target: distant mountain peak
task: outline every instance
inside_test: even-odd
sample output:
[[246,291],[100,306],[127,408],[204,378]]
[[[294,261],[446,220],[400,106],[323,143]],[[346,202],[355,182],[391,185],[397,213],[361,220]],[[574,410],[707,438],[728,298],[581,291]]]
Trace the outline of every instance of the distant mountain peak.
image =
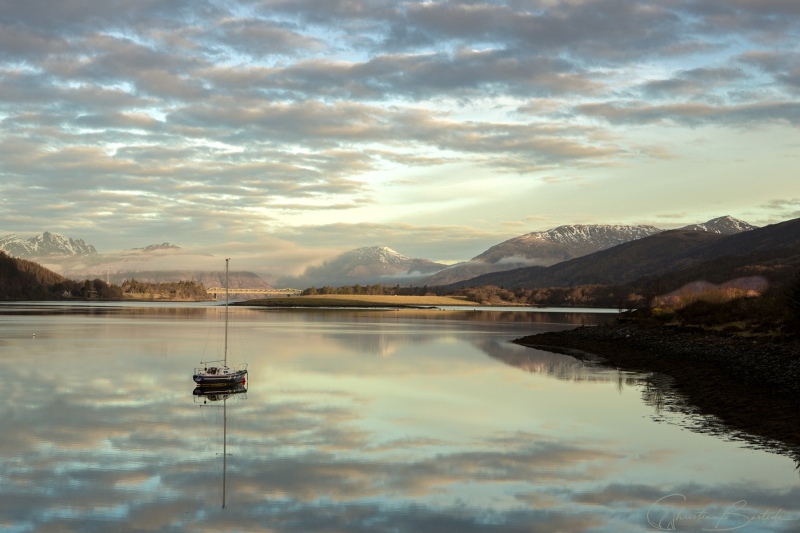
[[162,250],[178,250],[182,248],[174,244],[167,242],[159,244],[154,244],[141,248],[133,248],[129,251],[135,251],[150,252]]
[[56,255],[63,255],[80,256],[97,254],[95,247],[80,239],[76,240],[57,233],[47,231],[25,241],[14,234],[0,238],[0,249],[13,256],[25,258],[30,257],[38,257]]
[[308,268],[301,278],[283,279],[278,283],[285,284],[317,285],[351,285],[357,283],[397,282],[403,278],[410,278],[443,270],[447,266],[424,259],[410,258],[391,248],[384,246],[368,246],[347,251],[327,261],[322,265]]
[[410,258],[386,246],[372,246],[370,247],[363,247],[345,252],[339,256],[350,257],[358,257],[366,259],[374,259],[384,263],[403,263],[411,260]]
[[726,235],[730,235],[752,230],[757,228],[757,227],[739,219],[727,215],[712,219],[704,223],[688,225],[679,229],[686,230],[701,231]]

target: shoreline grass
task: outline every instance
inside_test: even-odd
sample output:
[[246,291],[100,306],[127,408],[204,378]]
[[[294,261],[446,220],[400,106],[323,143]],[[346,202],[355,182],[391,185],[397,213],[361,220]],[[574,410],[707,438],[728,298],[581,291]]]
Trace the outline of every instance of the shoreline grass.
[[444,306],[486,307],[463,298],[444,296],[406,296],[384,295],[314,295],[312,296],[301,296],[268,298],[236,302],[236,305],[242,305],[266,307],[397,307],[406,308]]

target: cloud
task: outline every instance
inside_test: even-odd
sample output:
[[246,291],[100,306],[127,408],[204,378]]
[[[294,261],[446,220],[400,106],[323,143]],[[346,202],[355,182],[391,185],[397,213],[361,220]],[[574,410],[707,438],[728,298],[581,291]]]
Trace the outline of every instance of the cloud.
[[754,66],[763,72],[771,75],[774,81],[778,84],[787,88],[795,94],[800,90],[800,53],[754,50],[741,55],[738,59],[743,63]]
[[[797,95],[800,66],[794,43],[800,30],[796,4],[783,0],[714,2],[681,0],[504,1],[262,0],[152,2],[69,0],[58,4],[0,0],[0,226],[22,233],[64,228],[109,248],[116,240],[110,227],[126,227],[132,244],[154,241],[170,230],[201,245],[293,225],[320,226],[339,219],[356,220],[365,206],[384,206],[395,198],[375,183],[386,173],[394,183],[419,181],[420,173],[448,180],[452,162],[475,176],[513,175],[537,182],[565,175],[588,181],[594,172],[678,156],[659,139],[638,135],[637,128],[653,124],[730,129],[777,123],[793,131],[800,118]],[[406,201],[397,220],[414,221],[419,204]],[[453,226],[475,226],[465,208]],[[520,194],[513,209],[521,213],[527,196]],[[452,200],[465,204],[466,189]]]
[[789,219],[800,218],[800,198],[792,198],[790,199],[773,199],[759,206],[761,208],[767,211],[767,219],[768,223],[773,223]]
[[673,77],[668,79],[647,81],[643,88],[645,94],[658,97],[705,96],[716,87],[728,85],[733,82],[743,79],[747,76],[742,70],[728,67],[718,68],[700,68],[679,72]]
[[651,104],[641,101],[624,101],[618,102],[582,104],[576,107],[576,112],[589,116],[602,118],[613,123],[636,124],[644,124],[656,122],[671,122],[677,124],[694,126],[711,123],[741,126],[755,123],[776,122],[783,122],[794,126],[800,124],[800,103],[789,101],[772,102],[732,105],[714,105],[702,103]]
[[484,96],[495,94],[529,95],[538,94],[586,93],[591,94],[601,92],[604,86],[601,81],[594,80],[591,73],[564,59],[531,55],[508,49],[476,50],[462,48],[450,53],[443,52],[379,54],[363,62],[332,61],[322,58],[304,60],[282,68],[254,68],[246,66],[216,68],[205,73],[211,79],[222,86],[232,89],[235,83],[247,82],[251,87],[285,97],[306,98],[310,96],[362,100],[378,100],[401,97],[416,100],[446,94],[452,97]]
[[258,58],[274,55],[293,55],[306,50],[319,50],[324,48],[323,42],[315,38],[300,34],[292,29],[268,20],[252,18],[233,18],[220,20],[217,27],[221,33],[220,42],[231,47],[237,51]]

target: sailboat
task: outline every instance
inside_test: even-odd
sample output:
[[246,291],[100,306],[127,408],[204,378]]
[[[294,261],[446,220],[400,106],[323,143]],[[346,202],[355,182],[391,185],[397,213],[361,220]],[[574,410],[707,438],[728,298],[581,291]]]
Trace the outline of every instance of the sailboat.
[[[226,258],[225,279],[225,325],[224,348],[224,359],[220,360],[202,362],[203,368],[195,368],[193,375],[193,380],[198,387],[223,387],[230,388],[237,384],[246,385],[247,375],[247,364],[241,364],[236,369],[232,369],[227,366],[228,338],[229,306],[229,291],[228,287],[229,267],[230,258]],[[209,363],[221,363],[223,364],[219,366],[209,366]]]

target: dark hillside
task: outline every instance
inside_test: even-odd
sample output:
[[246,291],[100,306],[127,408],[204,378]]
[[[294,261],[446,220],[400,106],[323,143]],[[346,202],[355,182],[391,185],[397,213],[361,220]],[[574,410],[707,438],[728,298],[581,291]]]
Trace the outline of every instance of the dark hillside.
[[629,285],[632,291],[644,294],[649,292],[666,293],[677,289],[689,283],[701,280],[716,284],[721,284],[737,278],[760,276],[764,278],[772,285],[782,286],[787,284],[800,269],[800,246],[775,250],[759,251],[744,255],[725,256],[684,269],[659,275],[640,278]]
[[9,256],[4,252],[0,251],[0,299],[45,299],[49,297],[49,289],[39,281],[35,273],[21,269],[18,260]]

